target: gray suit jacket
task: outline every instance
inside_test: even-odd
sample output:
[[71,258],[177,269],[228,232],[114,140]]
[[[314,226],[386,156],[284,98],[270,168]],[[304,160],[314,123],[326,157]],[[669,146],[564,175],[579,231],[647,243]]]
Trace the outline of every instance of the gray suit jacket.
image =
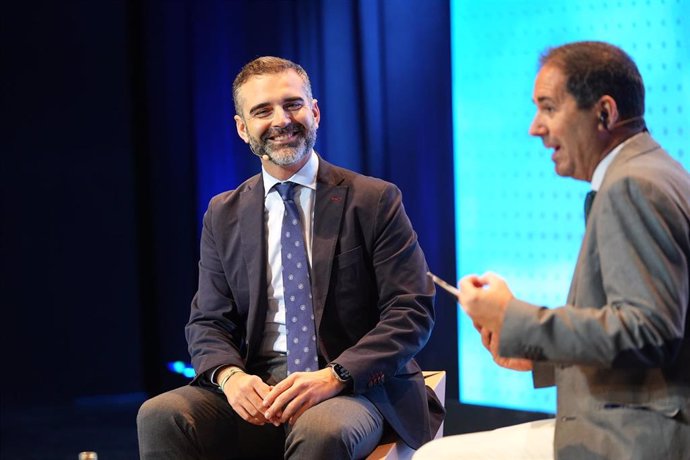
[[[311,279],[320,366],[334,360],[348,369],[354,380],[353,392],[367,396],[377,407],[390,425],[406,443],[415,448],[430,440],[442,421],[443,408],[433,394],[426,389],[420,368],[413,358],[428,341],[434,321],[434,286],[428,277],[425,259],[402,203],[400,191],[392,184],[334,166],[320,158],[314,209]],[[214,196],[204,217],[199,268],[199,289],[193,301],[186,333],[193,364],[198,376],[192,384],[204,384],[204,373],[221,365],[234,365],[250,369],[257,361],[266,317],[267,295],[266,241],[264,219],[264,190],[261,175],[255,175],[234,190]]]
[[502,332],[500,353],[505,356],[535,359],[535,386],[557,385],[558,393],[555,450],[558,459],[690,459],[690,177],[680,164],[673,160],[646,132],[632,139],[612,162],[594,201],[566,305],[550,310],[513,299],[508,307]]

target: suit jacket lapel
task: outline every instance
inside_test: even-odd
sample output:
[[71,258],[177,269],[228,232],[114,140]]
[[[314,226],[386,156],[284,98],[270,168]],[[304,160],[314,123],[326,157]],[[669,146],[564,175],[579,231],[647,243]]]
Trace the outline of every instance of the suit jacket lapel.
[[317,185],[314,214],[314,223],[312,247],[312,266],[311,277],[313,304],[317,329],[320,323],[328,291],[334,257],[349,187],[342,184],[343,178],[332,165],[320,158],[320,163],[317,178]]
[[248,353],[251,353],[259,347],[265,321],[267,300],[265,263],[266,259],[266,252],[264,218],[264,189],[260,174],[258,175],[241,196],[238,211],[241,235],[241,252],[247,271],[247,279],[249,290],[249,305],[247,323],[247,331]]
[[[600,189],[606,187],[609,182],[617,178],[617,172],[618,168],[622,168],[625,162],[639,155],[646,154],[661,148],[659,144],[647,133],[645,133],[626,144],[607,169],[604,179],[601,185]],[[583,266],[582,261],[591,244],[589,240],[592,236],[585,234],[578,258],[572,282],[569,291],[567,301],[568,304],[575,304],[577,301],[578,283],[581,277],[581,270],[589,269]]]

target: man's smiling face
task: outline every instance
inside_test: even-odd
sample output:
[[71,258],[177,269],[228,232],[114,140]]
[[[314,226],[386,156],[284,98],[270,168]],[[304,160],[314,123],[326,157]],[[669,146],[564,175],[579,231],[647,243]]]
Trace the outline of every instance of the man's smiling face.
[[250,78],[240,88],[238,94],[242,113],[235,116],[237,131],[241,138],[248,143],[253,152],[260,156],[267,155],[274,164],[281,166],[300,166],[308,159],[316,140],[316,134],[320,118],[320,113],[317,102],[309,97],[305,89],[304,80],[292,69],[280,73],[256,75]]

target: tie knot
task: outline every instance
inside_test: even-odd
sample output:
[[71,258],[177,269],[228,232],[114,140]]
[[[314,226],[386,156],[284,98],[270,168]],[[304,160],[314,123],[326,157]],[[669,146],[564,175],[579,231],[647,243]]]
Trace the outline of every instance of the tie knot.
[[293,199],[294,188],[296,184],[293,182],[281,182],[283,183],[278,183],[273,186],[278,192],[283,200],[284,201],[292,201]]

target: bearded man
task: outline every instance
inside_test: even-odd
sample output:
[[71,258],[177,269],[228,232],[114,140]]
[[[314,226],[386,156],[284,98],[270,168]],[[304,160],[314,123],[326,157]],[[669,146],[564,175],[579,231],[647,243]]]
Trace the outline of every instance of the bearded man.
[[426,390],[419,365],[413,359],[429,338],[434,321],[434,287],[427,275],[426,261],[402,204],[400,191],[392,184],[331,165],[313,151],[321,116],[317,100],[313,99],[308,75],[300,65],[281,58],[261,57],[244,66],[232,85],[237,133],[261,160],[262,171],[239,186],[212,199],[203,220],[198,292],[193,300],[186,335],[196,376],[190,385],[159,395],[144,403],[137,418],[141,459],[174,458],[250,458],[347,459],[364,457],[376,447],[385,431],[394,432],[413,449],[430,440],[442,422],[443,410],[435,396]]

